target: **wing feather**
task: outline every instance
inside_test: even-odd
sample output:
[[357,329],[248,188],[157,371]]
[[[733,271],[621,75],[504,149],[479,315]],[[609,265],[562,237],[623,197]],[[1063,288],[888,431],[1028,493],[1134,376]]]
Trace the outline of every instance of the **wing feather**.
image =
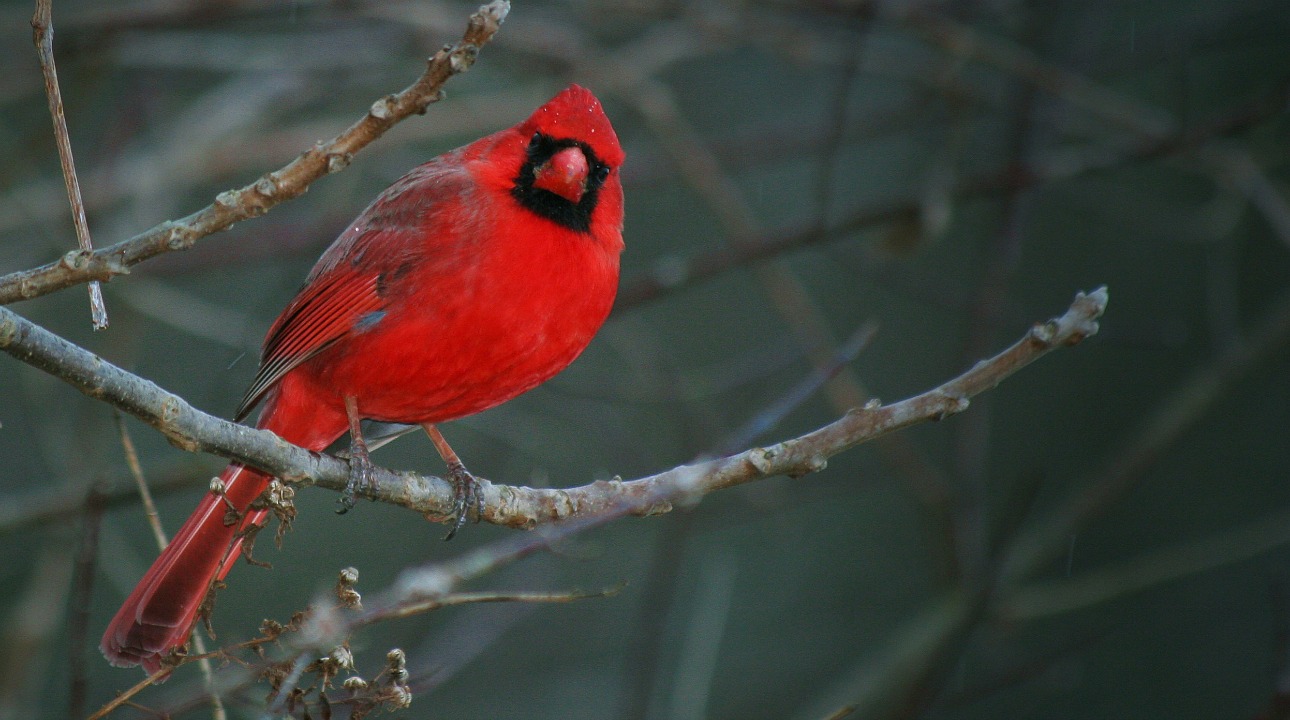
[[378,291],[379,273],[342,272],[337,270],[308,284],[279,317],[266,337],[259,371],[243,398],[235,415],[235,421],[244,418],[261,398],[288,372],[319,353],[350,331],[364,314],[383,309],[385,303]]
[[263,347],[260,369],[238,408],[235,418],[240,421],[283,376],[347,335],[366,314],[386,309],[409,284],[396,281],[413,267],[434,276],[434,265],[458,261],[458,254],[436,252],[438,231],[451,233],[452,224],[460,220],[454,208],[476,208],[479,202],[466,198],[475,182],[454,153],[435,159],[411,171],[375,199],[321,257],[300,292],[270,328]]

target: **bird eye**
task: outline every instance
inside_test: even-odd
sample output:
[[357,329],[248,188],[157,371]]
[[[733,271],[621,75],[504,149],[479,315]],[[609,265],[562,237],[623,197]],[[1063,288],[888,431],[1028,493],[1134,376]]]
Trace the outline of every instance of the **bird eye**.
[[611,169],[609,166],[601,164],[596,166],[595,173],[595,179],[599,182],[603,182],[609,176]]

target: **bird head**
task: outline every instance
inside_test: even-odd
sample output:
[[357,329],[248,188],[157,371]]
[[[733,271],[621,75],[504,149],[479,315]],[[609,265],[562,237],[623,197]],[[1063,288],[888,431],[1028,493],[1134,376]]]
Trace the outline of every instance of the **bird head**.
[[537,109],[527,120],[512,129],[523,143],[524,155],[517,175],[513,177],[512,195],[526,208],[571,230],[588,233],[596,222],[607,223],[617,231],[622,227],[622,192],[618,171],[625,157],[613,128],[595,96],[589,91],[577,85],[570,86]]

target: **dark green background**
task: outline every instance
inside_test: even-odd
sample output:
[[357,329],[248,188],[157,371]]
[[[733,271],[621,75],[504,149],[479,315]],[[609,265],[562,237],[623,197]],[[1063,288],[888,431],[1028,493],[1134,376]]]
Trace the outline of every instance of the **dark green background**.
[[[936,386],[1066,307],[1076,291],[1109,284],[1112,303],[1096,338],[1028,367],[959,416],[833,457],[826,471],[795,481],[775,479],[711,495],[690,512],[619,522],[472,583],[471,590],[625,589],[617,596],[562,605],[465,606],[367,629],[352,638],[361,674],[374,676],[391,646],[405,649],[416,680],[410,718],[821,718],[848,703],[862,703],[858,717],[1249,718],[1276,712],[1290,683],[1289,379],[1284,326],[1253,345],[1269,315],[1290,300],[1290,173],[1285,106],[1290,64],[1290,10],[1278,1],[991,2],[861,7],[838,3],[517,3],[495,42],[425,117],[407,121],[299,199],[105,286],[111,330],[92,335],[83,287],[13,306],[13,310],[226,418],[253,374],[259,339],[322,249],[375,194],[419,161],[516,121],[571,80],[599,93],[628,153],[625,287],[738,243],[739,230],[687,168],[702,148],[765,240],[819,226],[837,228],[760,266],[741,265],[618,311],[583,357],[556,380],[505,406],[447,426],[446,434],[474,472],[499,482],[564,486],[651,474],[713,450],[812,372],[809,359],[874,320],[877,338],[845,372],[887,402]],[[360,117],[374,100],[411,82],[434,49],[457,38],[473,5],[420,2],[54,2],[55,42],[71,134],[96,242],[104,246],[206,205],[219,191],[247,183]],[[0,358],[0,589],[0,717],[65,717],[74,662],[84,660],[90,711],[141,677],[102,662],[96,638],[156,551],[131,489],[111,409],[8,357]],[[236,568],[214,616],[221,643],[250,637],[262,617],[285,618],[352,564],[366,593],[383,590],[403,568],[452,556],[516,531],[475,525],[447,545],[441,528],[398,508],[366,505],[337,518],[331,493],[306,489],[284,550],[258,549],[275,569]],[[0,272],[44,263],[75,246],[29,28],[30,3],[0,4]],[[1036,569],[1003,578],[982,609],[951,632],[936,623],[947,607],[1137,451],[1153,421],[1181,426]],[[126,421],[171,532],[223,463],[178,452],[142,423]],[[118,496],[102,520],[86,638],[68,638],[82,499],[96,482]],[[846,409],[818,392],[754,442],[770,443],[826,424]],[[430,443],[411,436],[374,455],[385,467],[441,471]],[[166,708],[200,689],[199,671],[189,666],[136,701]],[[1256,350],[1202,402],[1185,411],[1169,403],[1251,347]],[[1015,603],[1039,586],[1076,606],[1023,616]],[[773,299],[788,287],[800,291],[827,340]],[[976,38],[976,55],[958,54],[928,30],[949,23]],[[228,698],[233,717],[259,717],[266,687]],[[994,554],[984,538],[1019,523]],[[1075,588],[1100,588],[1101,600],[1078,603]]]

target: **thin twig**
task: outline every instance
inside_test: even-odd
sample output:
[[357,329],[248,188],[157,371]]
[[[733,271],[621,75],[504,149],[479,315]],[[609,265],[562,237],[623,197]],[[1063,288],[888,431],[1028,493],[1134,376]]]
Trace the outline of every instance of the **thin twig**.
[[[712,149],[686,117],[672,90],[660,80],[632,74],[635,70],[624,65],[619,68],[627,84],[616,91],[623,99],[634,102],[660,142],[680,169],[683,177],[712,210],[735,248],[744,239],[756,236],[760,230],[757,214],[730,175],[725,172]],[[753,273],[773,307],[796,336],[809,350],[810,361],[817,368],[828,368],[834,364],[836,341],[819,307],[791,267],[776,259],[766,263],[753,265]],[[823,385],[823,394],[835,411],[843,412],[866,401],[867,393],[856,376],[844,367]]]
[[469,604],[506,602],[539,603],[566,603],[584,599],[612,597],[618,594],[622,588],[622,584],[596,591],[532,592],[487,592],[455,593],[443,597],[420,601],[389,608],[363,616],[361,621],[356,625],[368,625],[387,620],[405,618],[450,606]]
[[715,454],[719,456],[732,454],[739,451],[753,442],[759,437],[773,429],[790,413],[798,408],[810,398],[826,383],[835,377],[859,356],[877,334],[878,324],[870,319],[860,326],[837,350],[833,359],[826,365],[816,367],[810,374],[731,434],[718,448]]
[[310,660],[308,652],[299,652],[292,663],[290,671],[273,693],[261,716],[262,720],[270,720],[284,715],[285,705],[288,698],[292,695]]
[[423,76],[402,91],[374,101],[366,115],[328,142],[319,142],[286,165],[241,188],[220,193],[209,206],[176,221],[168,221],[120,243],[88,253],[73,252],[43,266],[0,276],[0,305],[37,297],[80,283],[94,280],[105,281],[129,272],[132,266],[167,252],[189,249],[199,240],[241,221],[261,215],[280,203],[303,194],[312,182],[348,166],[354,155],[406,117],[424,112],[428,105],[442,98],[442,88],[448,79],[471,68],[480,50],[497,32],[509,11],[508,0],[495,0],[473,14],[461,41],[438,51],[430,60]]
[[717,671],[723,637],[730,625],[732,608],[738,602],[735,593],[735,580],[738,564],[732,549],[720,546],[704,556],[698,573],[704,580],[696,591],[675,661],[676,665],[671,684],[667,691],[666,717],[677,719],[709,717],[708,705]]
[[159,516],[130,435],[120,412],[116,410],[114,417],[118,430],[127,466],[136,485],[136,489],[144,507],[144,511],[159,551],[163,551],[169,542],[161,524]]
[[174,667],[163,667],[137,683],[101,707],[95,712],[88,716],[86,720],[100,720],[123,705],[140,692],[173,673]]
[[1267,223],[1283,244],[1290,246],[1290,203],[1284,193],[1247,150],[1222,147],[1215,143],[1198,153],[1200,157],[1214,167],[1219,177],[1247,198],[1252,207],[1261,212]]
[[[31,21],[33,29],[33,40],[37,50],[50,110],[61,167],[72,212],[74,225],[81,252],[87,254],[93,251],[83,200],[73,158],[57,74],[53,50],[52,0],[37,0],[35,13]],[[101,288],[97,281],[91,281],[89,287],[93,329],[98,330],[107,329],[109,322]]]

